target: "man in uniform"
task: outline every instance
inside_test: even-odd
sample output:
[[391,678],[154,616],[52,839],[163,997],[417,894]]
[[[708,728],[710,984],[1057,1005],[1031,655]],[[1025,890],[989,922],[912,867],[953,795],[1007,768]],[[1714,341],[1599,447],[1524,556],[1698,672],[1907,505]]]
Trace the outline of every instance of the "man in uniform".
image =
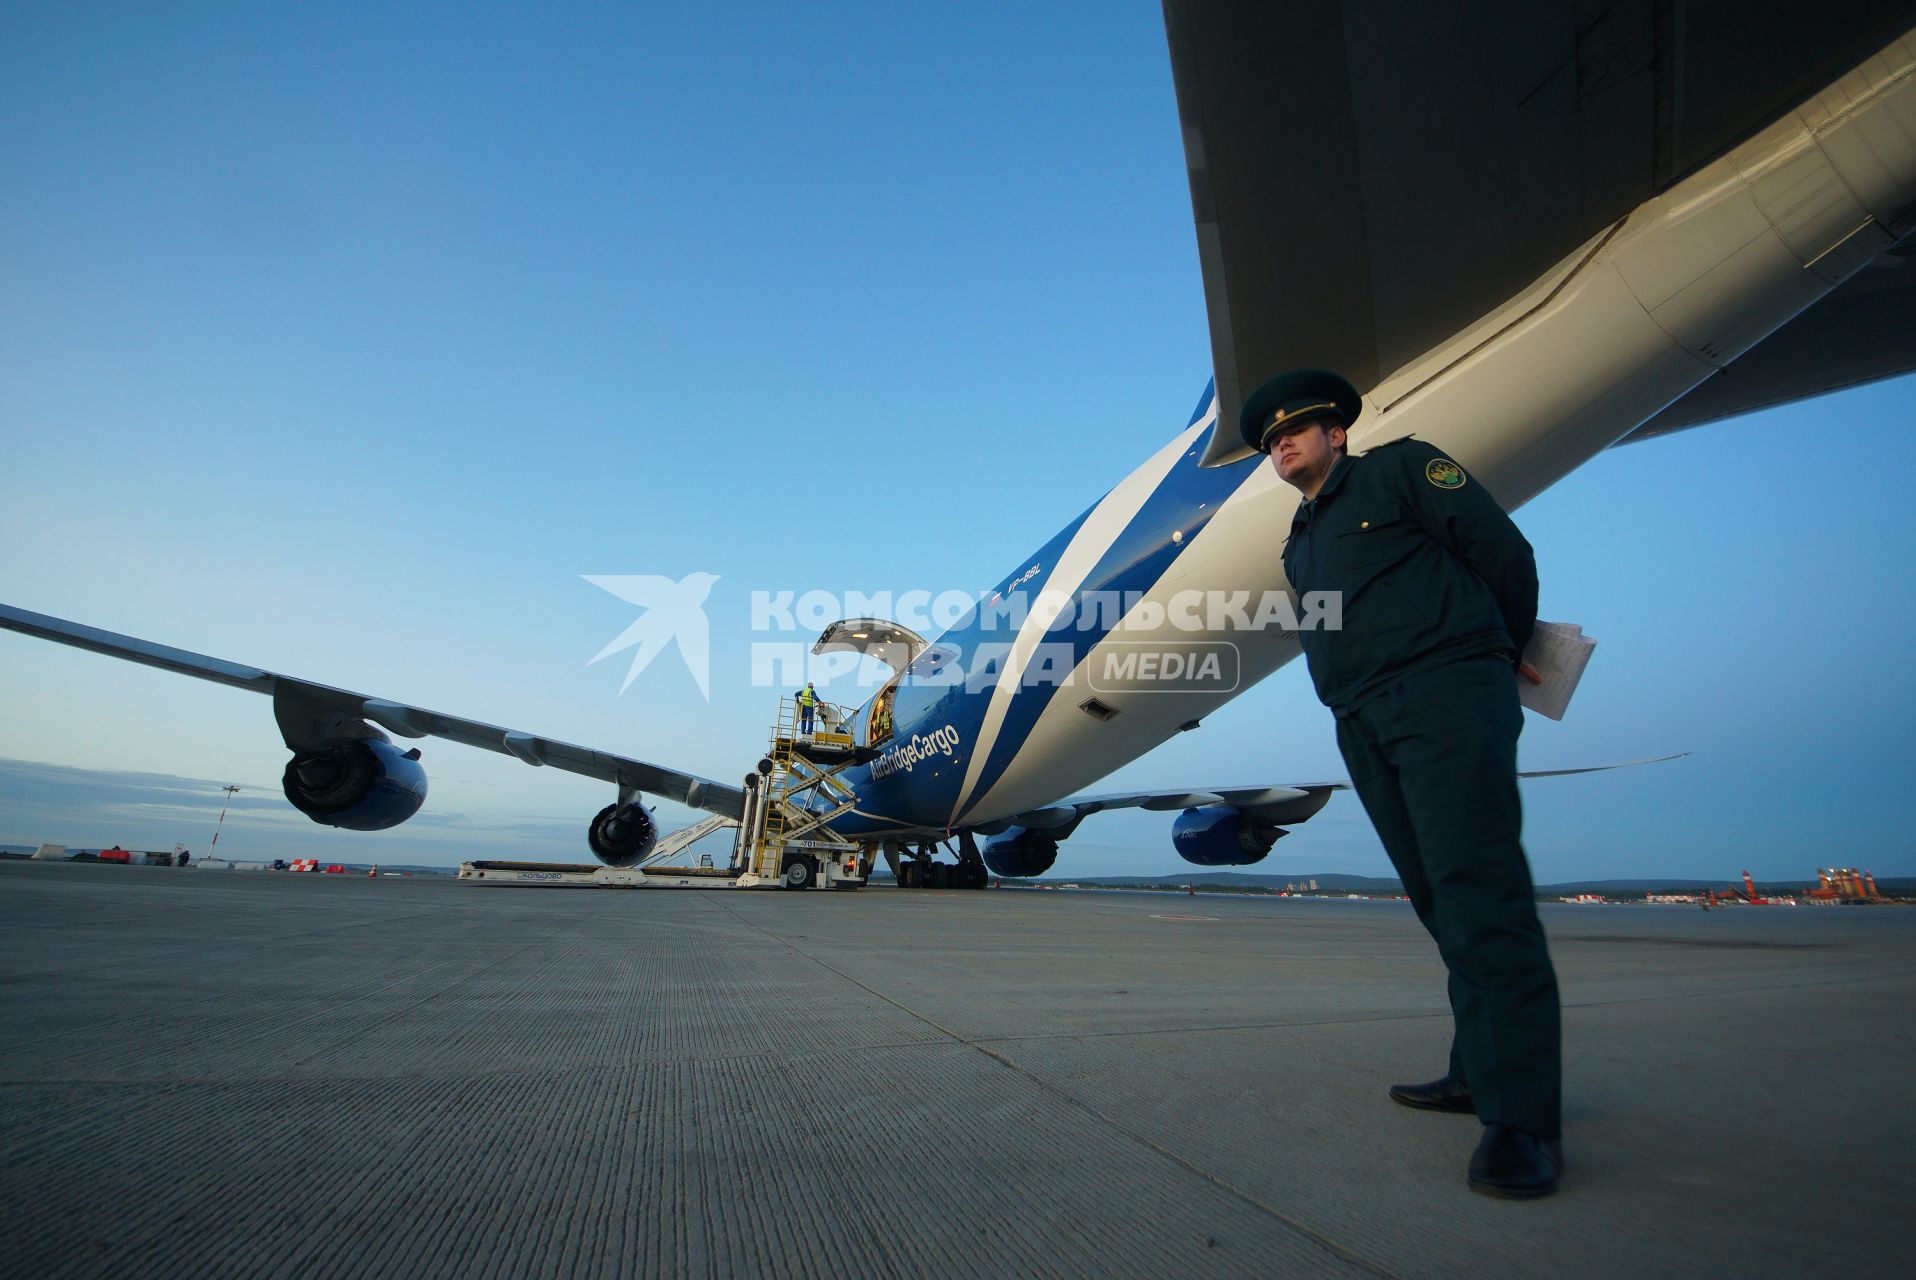
[[1361,398],[1344,378],[1305,369],[1273,379],[1248,398],[1240,418],[1240,431],[1303,496],[1282,555],[1293,590],[1341,592],[1342,629],[1299,632],[1317,694],[1336,716],[1338,742],[1355,788],[1447,969],[1454,1030],[1447,1075],[1426,1084],[1393,1086],[1390,1097],[1410,1107],[1477,1114],[1485,1129],[1467,1170],[1472,1189],[1520,1198],[1550,1194],[1559,1178],[1560,1042],[1558,993],[1521,844],[1515,749],[1522,722],[1513,667],[1538,678],[1519,658],[1534,629],[1538,588],[1532,548],[1488,492],[1442,451],[1409,438],[1349,456],[1346,431],[1362,411]]
[[804,735],[811,735],[814,730],[814,724],[817,706],[820,701],[816,693],[813,682],[808,681],[804,688],[795,696],[800,716],[800,732]]

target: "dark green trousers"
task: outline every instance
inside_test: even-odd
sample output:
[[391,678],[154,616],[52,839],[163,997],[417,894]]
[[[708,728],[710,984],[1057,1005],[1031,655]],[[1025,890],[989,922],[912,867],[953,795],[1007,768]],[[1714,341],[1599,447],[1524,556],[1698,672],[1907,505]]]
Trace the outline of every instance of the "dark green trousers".
[[1381,691],[1338,722],[1338,741],[1353,783],[1418,914],[1446,964],[1454,1027],[1449,1073],[1468,1083],[1481,1122],[1509,1124],[1548,1139],[1559,1138],[1561,1085],[1560,1016],[1555,976],[1535,907],[1533,883],[1520,841],[1521,819],[1514,752],[1523,721],[1510,664],[1501,657],[1489,656],[1459,661],[1409,677]]

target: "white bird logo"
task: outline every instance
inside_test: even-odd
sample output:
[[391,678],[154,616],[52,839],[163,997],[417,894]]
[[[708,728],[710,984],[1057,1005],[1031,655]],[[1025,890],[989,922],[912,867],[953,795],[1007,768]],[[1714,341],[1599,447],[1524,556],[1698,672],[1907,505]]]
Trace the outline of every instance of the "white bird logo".
[[675,640],[702,695],[709,703],[709,625],[703,606],[719,575],[696,571],[677,581],[660,575],[581,575],[586,581],[646,611],[587,663],[590,665],[634,645],[638,646],[619,692],[621,696],[645,668]]

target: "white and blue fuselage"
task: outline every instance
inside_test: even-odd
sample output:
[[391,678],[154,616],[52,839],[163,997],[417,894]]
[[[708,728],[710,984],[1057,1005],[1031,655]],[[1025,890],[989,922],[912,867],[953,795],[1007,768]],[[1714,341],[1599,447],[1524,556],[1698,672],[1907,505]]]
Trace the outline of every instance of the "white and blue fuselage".
[[[857,808],[833,826],[854,837],[957,830],[987,824],[1058,797],[1111,771],[1215,708],[1298,652],[1295,640],[1282,631],[1217,633],[1137,625],[1175,593],[1283,591],[1280,551],[1293,503],[1259,454],[1221,466],[1201,467],[1202,443],[1217,414],[1210,388],[1179,435],[1013,570],[924,652],[896,682],[892,732],[876,760],[842,774],[859,796]],[[1163,658],[1181,651],[1215,650],[1222,641],[1239,647],[1217,688],[1208,691],[1166,690],[1160,683],[1103,670],[1114,645],[1145,647]],[[874,704],[868,701],[854,720],[864,741]],[[1231,534],[1211,537],[1214,522],[1229,513]],[[1251,507],[1262,507],[1255,532],[1246,537]]]

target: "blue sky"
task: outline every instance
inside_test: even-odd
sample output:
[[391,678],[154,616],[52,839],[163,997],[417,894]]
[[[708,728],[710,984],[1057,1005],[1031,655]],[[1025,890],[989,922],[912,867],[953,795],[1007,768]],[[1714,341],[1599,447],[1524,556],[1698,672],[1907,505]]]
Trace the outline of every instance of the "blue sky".
[[[1083,6],[639,8],[337,7],[316,15],[209,6],[13,6],[0,13],[0,475],[0,601],[730,779],[758,755],[775,694],[747,682],[750,592],[985,589],[1185,423],[1211,359],[1159,11]],[[1603,455],[1520,512],[1543,569],[1543,616],[1580,622],[1601,644],[1568,721],[1527,723],[1524,763],[1541,768],[1691,750],[1676,764],[1527,786],[1528,842],[1540,879],[1624,875],[1799,877],[1831,862],[1916,873],[1897,800],[1916,687],[1902,654],[1916,623],[1902,568],[1916,527],[1907,436],[1916,386],[1906,378]],[[314,828],[275,797],[283,753],[264,700],[4,634],[0,670],[0,841],[205,846],[224,781],[245,786],[222,849],[450,863],[474,855],[576,858],[603,786],[445,744],[424,744],[434,792],[420,820],[375,837]],[[1137,786],[1340,777],[1330,720],[1295,665],[1110,780]],[[715,573],[711,702],[670,654],[619,695],[624,662],[586,663],[635,613],[579,575]],[[1385,858],[1346,797],[1282,842],[1262,870],[1384,872]],[[1176,869],[1162,814],[1090,822],[1068,845],[1063,874]]]

